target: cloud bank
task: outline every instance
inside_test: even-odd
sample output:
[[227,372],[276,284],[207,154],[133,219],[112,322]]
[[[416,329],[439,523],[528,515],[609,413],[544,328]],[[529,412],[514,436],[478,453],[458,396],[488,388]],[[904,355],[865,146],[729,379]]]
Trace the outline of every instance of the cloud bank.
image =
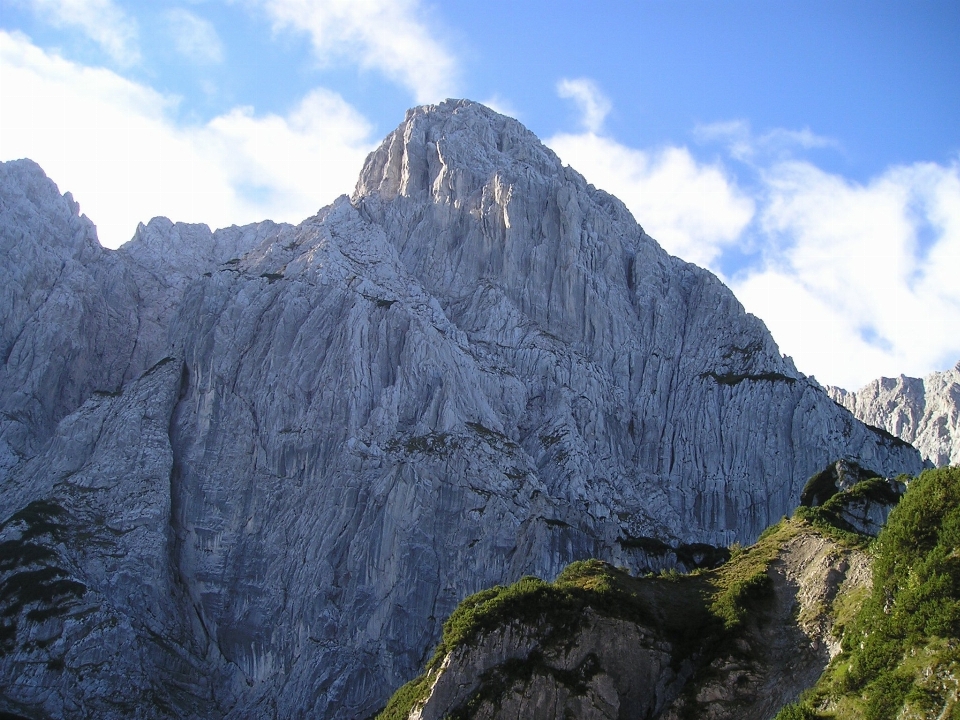
[[630,148],[603,133],[603,120],[610,106],[594,83],[562,81],[557,93],[578,104],[583,132],[555,135],[546,142],[591,182],[622,199],[650,235],[673,254],[714,270],[734,291],[747,310],[764,319],[784,353],[793,357],[799,369],[825,383],[856,389],[877,376],[918,375],[953,366],[960,357],[960,287],[954,276],[960,266],[960,164],[919,163],[890,168],[865,184],[857,184],[796,157],[806,149],[837,147],[835,142],[806,130],[775,129],[758,136],[741,120],[696,128],[697,139],[722,143],[731,162],[745,170],[750,182],[740,184],[731,166],[721,161],[701,162],[688,147]]
[[337,57],[346,57],[361,67],[378,71],[409,89],[418,103],[438,102],[453,94],[458,71],[456,58],[422,20],[426,13],[418,0],[252,0],[268,14],[277,30],[291,29],[309,34],[317,60],[325,63]]
[[920,375],[952,367],[960,357],[960,284],[955,280],[960,263],[960,166],[919,163],[891,168],[862,186],[803,162],[777,163],[763,174],[767,196],[758,219],[764,241],[762,263],[746,269],[729,283],[747,308],[764,319],[785,351],[794,356],[800,369],[816,375],[821,381],[856,389],[875,376]]
[[370,123],[336,93],[318,88],[308,94],[285,115],[261,114],[243,106],[199,125],[181,125],[174,119],[178,101],[106,69],[81,66],[35,46],[26,36],[0,31],[0,127],[0,158],[29,157],[38,162],[63,190],[71,190],[98,227],[101,243],[114,248],[131,237],[138,223],[156,215],[219,226],[269,219],[298,222],[352,187],[366,154],[373,148]]

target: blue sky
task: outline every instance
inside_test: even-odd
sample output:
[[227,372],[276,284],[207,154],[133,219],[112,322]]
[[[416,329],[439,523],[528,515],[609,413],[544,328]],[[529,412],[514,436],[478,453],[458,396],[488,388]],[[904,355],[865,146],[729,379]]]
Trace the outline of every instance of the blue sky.
[[115,247],[131,237],[138,222],[159,215],[218,227],[270,218],[298,222],[352,187],[364,155],[417,104],[467,96],[518,118],[593,183],[622,197],[645,229],[673,253],[714,270],[768,326],[784,352],[822,382],[854,388],[879,375],[922,374],[951,367],[960,357],[960,146],[960,4],[956,2],[663,0],[599,3],[399,0],[0,0],[0,160],[33,157],[95,222],[103,244]]

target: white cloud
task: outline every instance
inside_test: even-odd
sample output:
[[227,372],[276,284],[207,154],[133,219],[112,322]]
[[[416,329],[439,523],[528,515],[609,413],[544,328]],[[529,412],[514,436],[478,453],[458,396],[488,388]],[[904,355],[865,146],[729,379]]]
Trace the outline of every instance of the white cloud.
[[[698,126],[695,134],[700,141],[718,141],[756,177],[748,186],[738,185],[721,163],[703,164],[684,146],[647,150],[627,147],[601,132],[608,107],[588,81],[575,86],[565,85],[561,93],[580,103],[585,132],[553,136],[546,143],[590,181],[622,199],[647,231],[671,253],[719,272],[748,310],[764,319],[784,353],[793,356],[799,369],[826,383],[856,389],[877,376],[905,373],[917,376],[952,367],[960,356],[960,197],[960,162],[947,166],[925,163],[890,168],[864,186],[793,158],[803,150],[840,146],[836,141],[805,130],[775,129],[756,135],[744,120]],[[751,253],[732,277],[723,277],[724,253],[730,250]]]
[[808,128],[797,130],[775,128],[760,135],[754,134],[749,123],[743,120],[734,120],[698,125],[694,130],[695,137],[701,142],[719,142],[725,145],[731,157],[744,162],[769,162],[771,158],[783,160],[790,158],[796,150],[805,150],[841,147],[836,140],[815,134]]
[[855,389],[877,376],[918,375],[952,366],[960,356],[960,284],[955,280],[960,263],[960,167],[923,163],[891,168],[864,186],[855,184],[803,162],[788,162],[769,167],[764,176],[769,198],[760,214],[760,224],[768,239],[764,264],[741,276],[731,285],[747,308],[764,319],[785,352],[795,357],[799,368],[825,382]]
[[581,114],[581,124],[587,133],[597,133],[601,132],[603,124],[612,107],[610,101],[593,81],[587,78],[569,79],[564,78],[557,83],[557,93],[561,98],[574,100]]
[[73,27],[78,29],[95,42],[116,62],[122,65],[131,65],[139,62],[138,31],[135,21],[131,18],[111,0],[24,0],[39,17],[56,27]]
[[231,178],[234,187],[252,186],[263,189],[265,200],[259,204],[271,219],[299,220],[353,187],[367,153],[374,148],[369,138],[373,127],[336,93],[323,89],[316,89],[307,95],[292,112],[285,116],[273,115],[257,116],[251,108],[238,108],[211,121],[198,135],[215,147],[221,162]]
[[726,247],[736,242],[754,214],[754,202],[739,189],[718,165],[699,164],[686,148],[672,147],[650,152],[627,147],[610,138],[590,133],[557,135],[545,141],[565,162],[584,174],[588,181],[618,197],[625,203],[647,232],[671,253],[701,265],[709,266]]
[[418,0],[252,0],[264,8],[272,19],[277,30],[292,29],[309,34],[316,56],[324,63],[334,57],[343,56],[367,69],[375,69],[410,89],[418,102],[424,103],[440,101],[453,94],[457,71],[457,61],[444,45],[421,20],[425,13]]
[[138,223],[160,214],[179,221],[205,222],[215,227],[264,219],[298,222],[352,187],[366,154],[371,148],[369,123],[337,94],[319,88],[306,96],[289,114],[259,116],[247,107],[234,110],[200,126],[178,126],[171,118],[177,101],[125,79],[108,70],[77,65],[36,47],[23,35],[0,32],[0,159],[33,158],[63,190],[70,190],[97,226],[102,243],[115,247],[131,237]]
[[177,51],[186,58],[196,63],[203,64],[216,64],[223,61],[223,45],[215,28],[210,22],[182,8],[176,8],[168,11],[166,17],[169,32]]

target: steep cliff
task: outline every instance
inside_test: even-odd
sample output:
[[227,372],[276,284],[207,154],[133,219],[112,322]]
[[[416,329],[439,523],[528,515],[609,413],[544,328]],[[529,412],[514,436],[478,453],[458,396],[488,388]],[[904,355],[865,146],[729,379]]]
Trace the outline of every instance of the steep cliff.
[[827,391],[834,400],[849,410],[863,422],[883,429],[917,447],[925,459],[937,466],[960,464],[960,362],[951,370],[933,373],[921,379],[901,375],[897,378],[880,378],[869,383],[856,392],[830,386]]
[[18,464],[40,452],[60,421],[96,392],[114,392],[168,354],[171,342],[167,331],[186,287],[219,263],[247,252],[276,227],[273,223],[210,232],[206,225],[187,225],[158,218],[138,228],[133,239],[117,252],[100,247],[93,223],[83,214],[69,192],[63,195],[34,162],[22,160],[0,164],[0,358],[0,482],[4,481]]
[[[214,715],[365,717],[385,702],[386,689],[414,675],[439,633],[441,621],[467,593],[530,573],[552,578],[571,561],[593,556],[637,570],[667,566],[731,541],[748,541],[795,506],[806,478],[832,460],[845,457],[889,475],[920,470],[920,457],[907,444],[862,425],[782,357],[769,333],[712,274],[666,254],[638,225],[619,201],[589,185],[517,122],[466,100],[415,109],[368,159],[352,198],[342,198],[296,227],[265,224],[217,231],[154,220],[118,252],[100,249],[89,221],[29,162],[5,164],[0,179],[3,266],[2,477],[8,517],[42,499],[75,514],[70,484],[80,458],[95,457],[108,436],[93,431],[96,417],[150,416],[164,432],[170,455],[122,466],[103,461],[98,493],[83,496],[106,518],[135,502],[163,526],[130,538],[128,577],[157,589],[156,623],[130,626],[148,646],[159,623],[165,643],[186,659],[155,662],[153,677],[185,685],[144,715],[187,715],[200,694]],[[70,694],[59,662],[41,669],[27,688],[14,681],[5,693],[9,707],[55,714]],[[166,391],[128,408],[147,370],[164,357],[174,358],[158,372],[177,378],[174,402]],[[73,581],[97,589],[85,568],[104,562],[95,543],[74,556]],[[123,583],[96,592],[120,608],[132,607]],[[194,666],[209,668],[203,689],[182,677]],[[137,447],[137,422],[123,423],[125,443]],[[117,652],[116,673],[140,657]],[[55,688],[41,701],[35,687]]]

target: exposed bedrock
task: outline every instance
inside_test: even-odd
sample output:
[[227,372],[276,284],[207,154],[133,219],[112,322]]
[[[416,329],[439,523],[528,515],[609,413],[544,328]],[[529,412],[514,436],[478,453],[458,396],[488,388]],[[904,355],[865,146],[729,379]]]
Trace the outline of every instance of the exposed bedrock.
[[197,618],[204,658],[231,680],[211,689],[214,705],[231,716],[366,717],[420,667],[445,617],[466,594],[528,573],[550,578],[573,559],[596,557],[634,568],[651,566],[647,538],[671,546],[747,542],[794,507],[809,475],[842,457],[889,475],[921,469],[916,450],[857,421],[783,357],[766,329],[713,274],[665,254],[615,198],[590,186],[517,122],[466,100],[415,109],[368,159],[353,197],[340,199],[296,228],[269,223],[217,231],[154,220],[117,252],[99,248],[90,223],[33,165],[5,164],[4,173],[26,173],[34,190],[21,192],[24,179],[2,181],[2,252],[18,258],[3,265],[2,457],[8,482],[25,505],[53,485],[30,459],[57,450],[53,437],[74,422],[82,444],[83,407],[95,391],[122,391],[165,355],[183,366],[176,402],[170,411],[169,554],[181,614]]

